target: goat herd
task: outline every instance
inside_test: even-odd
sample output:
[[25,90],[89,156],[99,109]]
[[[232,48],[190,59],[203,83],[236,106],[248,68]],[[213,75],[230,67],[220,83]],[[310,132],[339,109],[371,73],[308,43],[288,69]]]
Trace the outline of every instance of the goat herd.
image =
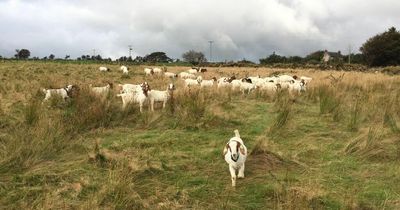
[[[244,94],[257,89],[270,93],[274,93],[281,89],[286,89],[291,93],[299,93],[305,91],[307,86],[313,78],[302,76],[302,77],[283,75],[268,77],[263,78],[259,76],[253,77],[245,77],[241,79],[237,79],[235,75],[228,77],[222,77],[218,79],[214,77],[209,80],[205,80],[201,77],[195,74],[207,72],[206,68],[193,68],[178,74],[166,71],[166,68],[144,68],[144,72],[146,76],[151,76],[155,75],[162,76],[173,79],[180,77],[183,81],[185,90],[189,90],[192,88],[197,87],[201,89],[214,87],[215,82],[218,89],[230,88],[232,90],[239,90]],[[122,100],[122,108],[125,109],[128,104],[138,103],[140,108],[140,112],[142,112],[144,103],[148,101],[150,105],[150,109],[154,112],[154,102],[163,102],[163,109],[175,89],[175,85],[171,83],[164,91],[160,90],[152,90],[146,81],[141,84],[117,84],[120,90],[118,95]],[[247,153],[247,149],[240,137],[239,130],[234,130],[235,136],[231,138],[225,146],[223,151],[225,160],[229,165],[229,170],[231,174],[232,186],[236,186],[236,177],[244,179],[244,170]],[[53,96],[61,96],[64,100],[73,96],[74,91],[80,89],[75,85],[68,85],[68,87],[56,89],[43,89],[45,96],[43,102],[48,100]],[[97,96],[106,97],[109,93],[113,86],[111,82],[105,86],[99,87],[93,87],[89,85],[91,91]],[[121,66],[120,69],[123,74],[129,74],[129,69],[125,66]],[[104,72],[110,71],[110,69],[102,66],[98,70]],[[238,175],[236,176],[236,171],[238,171]]]

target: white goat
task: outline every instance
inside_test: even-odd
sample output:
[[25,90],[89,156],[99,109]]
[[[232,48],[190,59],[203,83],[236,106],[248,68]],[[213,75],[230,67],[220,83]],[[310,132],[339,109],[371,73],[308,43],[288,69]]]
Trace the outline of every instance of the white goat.
[[304,80],[298,81],[297,79],[295,82],[289,83],[289,92],[293,94],[298,93],[302,93],[300,92],[306,91],[306,84]]
[[241,80],[232,80],[231,83],[231,89],[233,90],[240,89],[241,83],[242,83]]
[[108,97],[107,96],[112,88],[113,87],[112,83],[108,83],[106,86],[100,87],[92,87],[92,84],[89,85],[89,86],[94,94],[98,96],[104,97]]
[[218,80],[214,77],[210,80],[202,80],[200,86],[203,88],[207,87],[211,87],[213,86],[215,81],[216,81]]
[[144,68],[144,71],[146,76],[150,76],[154,74],[154,70],[151,68]]
[[194,68],[187,70],[188,73],[193,74],[197,74],[198,72],[198,70],[196,69],[192,69]]
[[240,81],[241,82],[240,85],[240,90],[241,90],[243,94],[247,91],[248,95],[252,90],[254,90],[258,87],[255,84],[246,82]]
[[153,68],[154,75],[155,74],[162,74],[163,72],[164,71],[160,68],[156,67],[157,68]]
[[270,92],[276,92],[281,86],[280,84],[276,84],[273,82],[266,82],[262,83],[259,87],[260,90]]
[[120,93],[136,92],[140,91],[141,89],[141,85],[127,84],[118,84],[119,90],[120,88]]
[[230,86],[232,81],[236,79],[236,77],[234,76],[230,76],[232,77],[222,77],[217,80],[217,86],[218,88]]
[[175,87],[172,83],[168,85],[167,90],[163,91],[155,90],[150,90],[148,93],[148,99],[149,97],[151,111],[154,111],[154,102],[163,102],[163,109],[165,108],[167,100],[168,100],[175,89]]
[[166,72],[165,71],[164,76],[170,78],[174,78],[178,77],[178,75],[174,73],[170,72]]
[[101,66],[100,68],[99,66],[99,71],[106,72],[111,70],[107,67]]
[[146,100],[147,100],[148,96],[148,92],[150,89],[149,85],[146,82],[141,85],[141,87],[142,91],[136,92],[130,92],[119,94],[118,93],[117,97],[121,97],[123,105],[122,106],[123,109],[125,109],[127,105],[131,104],[132,103],[139,103],[140,111],[141,113],[143,110],[143,105]]
[[128,67],[124,66],[121,66],[120,68],[124,75],[125,73],[125,75],[129,74]]
[[70,94],[74,87],[74,85],[68,85],[67,87],[55,89],[42,89],[42,91],[45,95],[43,102],[48,100],[49,99],[54,96],[59,96],[63,99],[65,100],[70,97]]
[[186,79],[184,80],[185,84],[185,88],[190,88],[192,86],[198,86],[200,85],[202,81],[202,77],[200,76],[198,76],[195,80],[193,79]]
[[180,74],[179,72],[179,76],[183,79],[196,79],[196,75],[185,72],[181,72]]
[[[235,136],[230,139],[224,148],[223,153],[225,161],[229,164],[229,170],[231,175],[232,185],[232,186],[236,186],[236,178],[244,178],[245,163],[247,155],[247,149],[243,142],[243,141],[240,137],[239,130],[234,130]],[[238,171],[238,175],[236,177],[236,171]]]

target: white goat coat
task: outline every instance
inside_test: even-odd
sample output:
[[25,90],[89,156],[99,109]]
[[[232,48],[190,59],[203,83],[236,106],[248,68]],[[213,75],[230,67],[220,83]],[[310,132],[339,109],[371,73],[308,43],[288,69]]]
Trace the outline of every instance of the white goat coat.
[[229,84],[231,84],[231,88],[232,90],[239,89],[240,89],[241,83],[243,83],[239,80],[231,80],[233,81]]
[[154,73],[153,69],[149,68],[144,68],[145,75],[153,75]]
[[160,74],[164,71],[160,68],[156,67],[157,68],[153,68],[154,75],[155,74]]
[[259,87],[259,89],[264,91],[271,92],[276,92],[278,88],[277,89],[277,84],[276,84],[273,82],[266,82],[262,83]]
[[127,67],[125,66],[121,66],[120,68],[123,73],[124,74],[128,74],[129,72]]
[[67,92],[72,90],[72,85],[68,85],[66,88],[52,89],[42,89],[42,91],[45,95],[45,97],[43,101],[47,101],[49,99],[54,96],[59,96],[63,99],[65,100],[65,99],[69,98],[68,94],[69,93]]
[[107,86],[99,87],[92,87],[92,85],[90,85],[90,87],[93,93],[98,96],[107,96],[109,93],[111,88],[110,84],[105,85]]
[[106,72],[110,70],[106,67],[102,66],[100,68],[99,66],[99,71],[101,71]]
[[196,79],[196,75],[185,72],[181,72],[180,74],[179,72],[179,76],[183,79]]
[[177,77],[177,74],[170,72],[166,72],[165,71],[164,76],[169,78],[173,78]]
[[192,74],[196,74],[199,72],[195,69],[190,69],[186,71],[189,73]]
[[117,97],[121,97],[123,105],[122,106],[123,109],[125,109],[127,105],[131,104],[132,103],[139,103],[140,111],[141,113],[143,110],[143,105],[146,100],[147,100],[147,96],[142,92],[144,91],[140,91],[138,92],[130,92],[119,94],[118,93]]
[[202,80],[200,85],[202,88],[207,87],[212,87],[214,84],[214,80]]
[[243,93],[244,94],[246,90],[249,94],[250,92],[250,91],[254,90],[258,87],[255,84],[246,82],[241,82],[240,87],[240,89]]
[[202,81],[202,77],[200,75],[196,80],[192,79],[186,79],[184,80],[185,84],[185,87],[188,88],[192,87],[193,86],[200,86]]
[[118,84],[118,85],[120,88],[120,93],[136,92],[141,91],[142,89],[140,85],[128,84]]

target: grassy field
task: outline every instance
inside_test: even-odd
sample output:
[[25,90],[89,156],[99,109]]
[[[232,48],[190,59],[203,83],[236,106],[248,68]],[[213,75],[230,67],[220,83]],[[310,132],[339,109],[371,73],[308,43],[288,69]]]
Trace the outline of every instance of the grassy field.
[[[344,72],[255,68],[211,68],[202,76],[206,79],[234,74],[266,76],[277,72],[314,78],[305,93],[295,96],[283,91],[272,95],[256,91],[247,95],[226,90],[182,91],[182,81],[159,78],[146,78],[143,73],[143,67],[131,66],[130,76],[122,76],[118,65],[111,66],[112,72],[100,73],[96,64],[69,64],[22,62],[0,62],[0,207],[4,209],[354,209],[400,209],[400,77],[374,73]],[[173,82],[178,86],[173,99],[163,111],[159,104],[153,114],[146,109],[140,114],[136,105],[121,111],[121,100],[112,93],[107,100],[100,100],[89,94],[87,89],[89,84],[103,86],[107,82],[137,84],[147,80],[152,89],[166,89],[168,83]],[[233,129],[238,129],[250,153],[246,165],[246,178],[238,181],[236,188],[231,187],[228,166],[222,158],[223,145],[233,136]],[[41,105],[44,96],[40,90],[44,87],[61,87],[71,83],[80,85],[81,91],[77,97],[67,102],[55,99]],[[188,67],[168,67],[168,71],[179,72]]]

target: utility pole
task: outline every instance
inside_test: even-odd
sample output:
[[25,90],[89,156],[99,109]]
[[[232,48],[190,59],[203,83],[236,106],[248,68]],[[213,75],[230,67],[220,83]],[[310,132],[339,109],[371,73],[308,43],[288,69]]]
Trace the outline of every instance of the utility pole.
[[96,49],[93,49],[93,56],[96,56]]
[[209,57],[210,61],[208,62],[212,62],[212,45],[214,41],[208,41],[210,45],[210,56]]
[[353,46],[349,45],[348,50],[348,63],[351,64],[351,59],[352,47]]
[[132,45],[128,45],[129,49],[129,57],[131,57],[131,53],[133,49],[132,50]]

